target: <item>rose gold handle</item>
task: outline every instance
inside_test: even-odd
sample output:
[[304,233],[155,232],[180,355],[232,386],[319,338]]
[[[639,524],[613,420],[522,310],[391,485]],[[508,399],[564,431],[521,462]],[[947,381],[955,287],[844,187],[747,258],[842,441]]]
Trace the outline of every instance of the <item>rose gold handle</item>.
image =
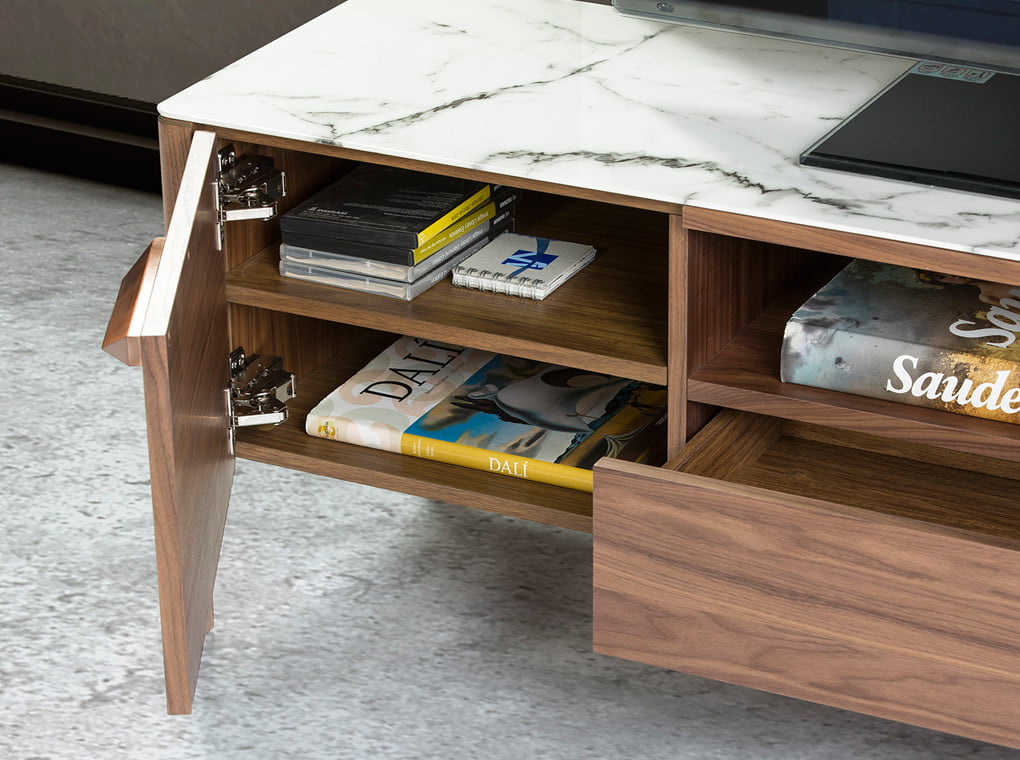
[[152,242],[123,278],[103,342],[103,350],[130,366],[139,366],[141,362],[140,340],[142,324],[150,299],[153,280],[163,250],[164,238],[160,237],[153,240]]

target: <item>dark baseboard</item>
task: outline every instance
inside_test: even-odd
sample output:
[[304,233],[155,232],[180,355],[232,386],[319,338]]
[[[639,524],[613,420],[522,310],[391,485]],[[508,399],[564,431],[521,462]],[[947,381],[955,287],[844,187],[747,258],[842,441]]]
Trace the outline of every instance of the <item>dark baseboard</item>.
[[0,75],[0,162],[17,164],[156,193],[160,192],[157,114],[155,105],[116,97]]

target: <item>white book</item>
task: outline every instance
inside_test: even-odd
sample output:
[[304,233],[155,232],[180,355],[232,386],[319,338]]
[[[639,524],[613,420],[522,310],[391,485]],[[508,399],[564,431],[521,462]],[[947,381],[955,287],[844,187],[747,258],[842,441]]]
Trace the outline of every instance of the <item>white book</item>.
[[453,285],[540,300],[544,298],[592,260],[596,254],[595,248],[590,245],[548,239],[512,233],[503,233],[452,269]]

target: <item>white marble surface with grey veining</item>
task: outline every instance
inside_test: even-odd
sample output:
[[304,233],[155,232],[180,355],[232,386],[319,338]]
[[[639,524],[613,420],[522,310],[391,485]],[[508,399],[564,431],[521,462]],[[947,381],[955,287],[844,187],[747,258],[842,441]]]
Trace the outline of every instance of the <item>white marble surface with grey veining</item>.
[[606,6],[560,0],[387,0],[349,1],[159,105],[161,114],[171,118],[606,191],[1020,260],[1020,201],[798,166],[797,156],[911,66],[912,61],[795,42],[625,18]]

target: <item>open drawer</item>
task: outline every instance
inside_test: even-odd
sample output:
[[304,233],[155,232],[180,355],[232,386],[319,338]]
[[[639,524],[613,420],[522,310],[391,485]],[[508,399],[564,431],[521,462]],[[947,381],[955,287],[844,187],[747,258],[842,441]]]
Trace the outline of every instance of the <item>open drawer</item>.
[[1020,745],[1020,470],[1016,464],[728,410],[715,417],[664,470],[605,460],[596,467],[594,513],[594,646],[598,652],[1012,746]]

